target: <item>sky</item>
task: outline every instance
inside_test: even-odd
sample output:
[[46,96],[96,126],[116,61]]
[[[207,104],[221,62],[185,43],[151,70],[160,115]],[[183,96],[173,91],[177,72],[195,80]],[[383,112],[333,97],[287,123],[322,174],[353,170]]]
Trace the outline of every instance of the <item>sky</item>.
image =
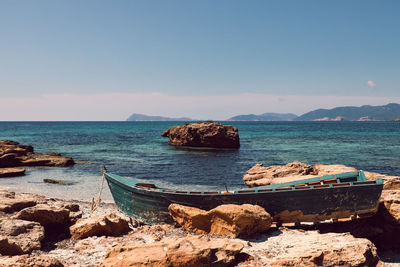
[[194,1],[180,0],[106,1],[46,0],[28,1],[0,0],[0,120],[125,120],[131,113],[222,120],[240,114],[259,114],[267,112],[292,113],[299,115],[314,109],[350,105],[381,105],[393,102],[400,103],[400,1],[394,0],[377,1],[359,0],[318,1],[269,0],[212,0]]

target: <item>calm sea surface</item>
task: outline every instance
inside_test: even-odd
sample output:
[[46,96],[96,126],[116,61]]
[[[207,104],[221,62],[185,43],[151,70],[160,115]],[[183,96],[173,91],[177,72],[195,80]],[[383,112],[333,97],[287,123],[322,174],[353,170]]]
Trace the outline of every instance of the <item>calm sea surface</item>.
[[[34,146],[36,152],[59,152],[66,156],[71,156],[77,161],[91,161],[93,165],[77,165],[65,168],[28,168],[26,177],[0,178],[0,185],[17,191],[32,192],[67,199],[90,200],[97,195],[101,180],[100,164],[105,164],[109,171],[123,176],[139,178],[145,181],[152,181],[158,185],[174,188],[186,188],[191,190],[214,189],[224,190],[224,183],[228,184],[228,189],[243,186],[242,175],[253,165],[260,162],[265,165],[284,164],[297,160],[311,164],[319,163],[330,164],[344,164],[364,170],[400,176],[400,123],[390,122],[223,122],[238,128],[242,147],[238,150],[206,150],[178,149],[167,144],[168,139],[160,136],[162,131],[181,122],[0,122],[0,139],[9,139]],[[44,178],[59,179],[70,181],[75,184],[67,186],[42,183]],[[103,194],[102,200],[113,201],[107,188]]]

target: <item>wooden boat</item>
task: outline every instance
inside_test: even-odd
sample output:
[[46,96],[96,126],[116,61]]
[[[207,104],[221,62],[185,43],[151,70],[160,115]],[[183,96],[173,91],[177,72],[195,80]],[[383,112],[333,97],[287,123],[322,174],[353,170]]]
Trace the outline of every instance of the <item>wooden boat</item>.
[[366,180],[363,171],[352,172],[306,179],[285,183],[231,191],[214,191],[204,192],[171,190],[157,187],[152,184],[143,183],[131,178],[126,178],[113,174],[104,171],[104,176],[107,181],[115,202],[119,208],[130,217],[139,217],[148,222],[171,222],[167,207],[173,203],[209,210],[223,204],[242,204],[246,203],[260,205],[273,216],[273,220],[278,223],[318,222],[332,219],[334,221],[343,218],[355,218],[371,216],[377,211],[379,200],[383,186],[383,180],[379,178],[375,181]]

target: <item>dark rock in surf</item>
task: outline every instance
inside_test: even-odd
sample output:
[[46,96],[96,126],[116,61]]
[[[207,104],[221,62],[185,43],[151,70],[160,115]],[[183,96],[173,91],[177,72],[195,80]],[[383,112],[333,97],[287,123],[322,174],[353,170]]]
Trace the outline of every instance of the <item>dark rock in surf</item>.
[[43,179],[43,181],[44,183],[55,184],[67,185],[71,185],[75,183],[67,181],[62,180],[48,179]]
[[177,146],[201,147],[222,148],[240,148],[240,143],[239,138],[238,129],[233,127],[229,125],[223,125],[218,122],[211,122],[206,122],[188,123],[181,126],[174,126],[163,132],[161,136],[169,138],[169,144]]
[[25,169],[21,168],[0,168],[0,177],[12,177],[21,176],[25,175]]

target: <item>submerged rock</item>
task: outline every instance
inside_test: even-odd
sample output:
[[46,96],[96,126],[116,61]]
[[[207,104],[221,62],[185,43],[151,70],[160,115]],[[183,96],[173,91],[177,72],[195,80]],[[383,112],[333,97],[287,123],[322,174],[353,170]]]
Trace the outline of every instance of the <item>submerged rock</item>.
[[43,179],[43,181],[44,183],[55,184],[67,185],[71,185],[75,183],[63,180],[49,179]]
[[70,166],[74,165],[74,160],[69,157],[62,157],[60,153],[48,153],[44,154],[40,153],[34,153],[33,147],[28,145],[22,145],[17,142],[9,140],[0,140],[0,168],[14,167],[23,166],[48,166],[61,167]]
[[103,216],[99,216],[86,219],[82,219],[78,220],[75,224],[70,227],[70,232],[73,239],[79,239],[88,237],[93,236],[117,236],[128,233],[131,229],[127,220],[113,213],[110,213]]
[[261,206],[247,204],[239,205],[230,204],[219,206],[209,211],[205,211],[197,208],[184,206],[177,204],[171,204],[169,207],[170,214],[174,220],[186,230],[200,234],[204,234],[208,233],[213,234],[228,235],[233,237],[242,236],[248,236],[258,232],[264,232],[269,229],[272,223],[272,218]]
[[219,148],[240,148],[240,143],[239,138],[238,129],[231,126],[225,126],[218,122],[198,122],[196,123],[186,124],[182,126],[174,126],[163,132],[162,135],[164,137],[169,137],[169,144],[177,146],[204,147]]
[[105,267],[117,266],[121,267],[126,266],[196,266],[232,266],[235,261],[235,256],[238,255],[243,248],[242,242],[219,238],[213,238],[206,236],[194,236],[190,235],[188,236],[179,238],[173,237],[167,237],[157,243],[151,244],[136,244],[128,243],[119,244],[115,247],[108,250],[107,254],[104,261],[100,266]]

